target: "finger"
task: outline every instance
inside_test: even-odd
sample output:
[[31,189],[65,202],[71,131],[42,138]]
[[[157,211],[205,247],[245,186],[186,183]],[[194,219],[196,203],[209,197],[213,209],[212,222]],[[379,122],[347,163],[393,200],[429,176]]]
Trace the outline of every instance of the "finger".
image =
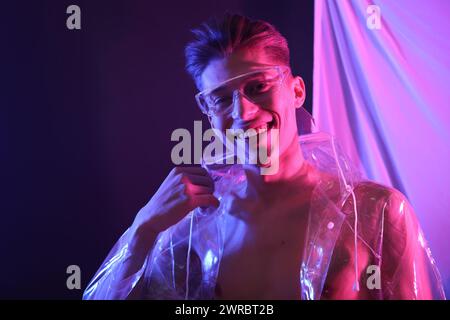
[[180,167],[181,166],[175,168],[175,170],[179,173],[197,174],[198,175],[208,176],[208,173],[206,169],[200,166],[192,166]]
[[215,191],[214,190],[212,187],[202,186],[190,184],[187,188],[188,188],[189,191],[188,192],[193,195],[202,195],[211,194]]
[[220,204],[218,199],[215,196],[211,195],[196,195],[192,197],[192,204],[194,208],[199,207],[208,207],[212,206],[217,208],[219,205]]
[[190,174],[186,174],[183,180],[185,182],[187,182],[191,184],[209,187],[212,188],[214,188],[214,183],[211,177],[207,176],[196,175]]

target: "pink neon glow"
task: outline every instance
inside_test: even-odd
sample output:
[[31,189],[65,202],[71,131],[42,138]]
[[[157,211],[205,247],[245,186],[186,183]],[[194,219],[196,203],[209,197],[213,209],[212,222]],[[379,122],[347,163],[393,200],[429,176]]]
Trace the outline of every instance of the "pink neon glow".
[[[415,210],[436,259],[448,292],[450,288],[450,242],[447,235],[450,225],[450,207],[448,187],[450,183],[449,161],[450,157],[449,138],[450,65],[449,24],[450,1],[412,1],[408,0],[390,1],[383,0],[375,1],[360,0],[356,1],[315,1],[314,83],[313,104],[314,116],[319,129],[336,135],[345,151],[357,162],[367,177],[400,190],[407,196]],[[376,5],[380,8],[381,30],[370,30],[366,24],[368,15],[366,11],[369,5]]]

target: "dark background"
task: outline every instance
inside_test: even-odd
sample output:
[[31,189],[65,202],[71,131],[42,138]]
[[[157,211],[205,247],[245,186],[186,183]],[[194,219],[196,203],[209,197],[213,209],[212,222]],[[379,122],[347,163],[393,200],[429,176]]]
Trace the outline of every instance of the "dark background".
[[[304,77],[307,89],[306,109],[311,110],[313,54],[313,1],[264,1],[242,0],[216,1],[55,1],[13,1],[2,3],[1,22],[0,166],[1,258],[0,298],[78,299],[114,243],[131,223],[136,213],[156,190],[172,167],[170,152],[175,143],[170,141],[171,132],[178,127],[192,130],[194,120],[205,120],[197,109],[194,98],[195,86],[184,70],[184,45],[191,39],[190,30],[212,15],[219,15],[229,10],[272,22],[289,40],[293,72]],[[66,267],[73,264],[79,265],[82,273],[82,290],[68,290],[66,286]],[[66,25],[66,7],[75,3],[81,7],[81,30],[67,30]]]

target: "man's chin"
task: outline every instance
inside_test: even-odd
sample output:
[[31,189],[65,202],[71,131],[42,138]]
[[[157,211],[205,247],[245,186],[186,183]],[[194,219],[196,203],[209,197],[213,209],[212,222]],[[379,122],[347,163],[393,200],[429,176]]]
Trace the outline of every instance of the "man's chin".
[[278,130],[269,130],[263,134],[259,134],[256,146],[251,147],[248,143],[248,148],[246,149],[251,151],[249,152],[254,154],[250,155],[254,158],[252,159],[257,159],[256,164],[260,167],[270,167],[273,161],[272,156],[279,157],[279,143]]

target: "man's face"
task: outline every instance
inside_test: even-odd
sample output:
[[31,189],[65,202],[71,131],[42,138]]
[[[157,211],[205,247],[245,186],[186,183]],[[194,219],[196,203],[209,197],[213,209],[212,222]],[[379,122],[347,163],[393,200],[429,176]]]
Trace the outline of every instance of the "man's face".
[[[243,129],[244,132],[250,128],[257,129],[267,126],[269,137],[271,129],[279,129],[279,147],[280,157],[287,150],[292,143],[297,143],[297,127],[295,110],[303,104],[305,97],[305,92],[303,80],[299,77],[292,77],[290,70],[285,68],[284,76],[277,93],[262,102],[255,103],[240,95],[234,98],[232,105],[232,112],[224,115],[218,116],[213,115],[209,117],[212,127],[225,132],[226,129]],[[235,52],[227,58],[212,60],[205,69],[201,76],[201,81],[202,89],[214,88],[225,81],[238,76],[254,71],[272,66],[277,66],[278,64],[267,56],[264,50],[256,48],[257,49],[243,49]]]

